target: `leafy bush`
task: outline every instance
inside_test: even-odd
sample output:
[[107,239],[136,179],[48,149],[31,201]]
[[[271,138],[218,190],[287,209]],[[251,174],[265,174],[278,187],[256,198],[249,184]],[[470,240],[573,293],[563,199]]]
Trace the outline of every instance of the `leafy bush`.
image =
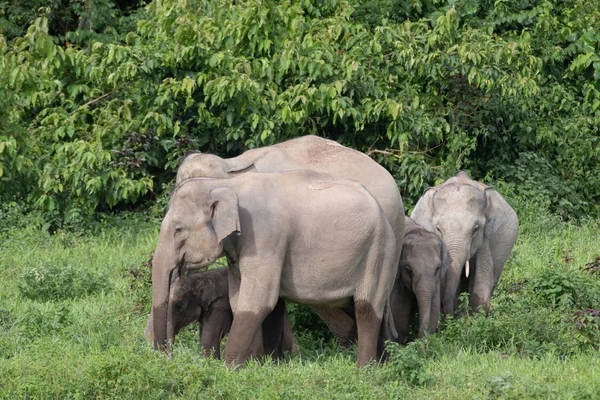
[[385,348],[389,355],[389,362],[392,366],[394,371],[404,380],[411,385],[420,386],[431,383],[433,378],[427,371],[427,366],[430,361],[435,359],[443,350],[443,343],[434,336],[424,338],[413,341],[404,346],[394,343],[388,343]]
[[[475,178],[503,179],[523,185],[519,193],[527,197],[540,197],[563,216],[578,218],[585,214],[599,215],[600,178],[593,173],[599,161],[600,92],[595,84],[599,42],[594,26],[599,12],[580,0],[549,7],[547,2],[529,2],[513,8],[503,2],[447,1],[405,3],[391,0],[320,1],[288,0],[281,2],[250,0],[239,2],[165,0],[150,3],[144,12],[134,13],[132,2],[119,2],[137,20],[137,28],[126,35],[93,36],[85,26],[66,33],[54,30],[55,16],[63,10],[52,0],[49,14],[37,16],[24,33],[9,41],[1,40],[0,102],[0,191],[5,200],[22,200],[45,214],[45,220],[54,225],[87,217],[95,211],[128,208],[156,198],[171,180],[182,156],[191,148],[230,157],[248,149],[311,133],[328,137],[369,154],[393,173],[409,205],[420,196],[424,187],[467,168]],[[113,2],[103,0],[71,14],[122,33],[131,23],[116,24]],[[544,175],[532,173],[538,166],[546,166]]]
[[106,277],[98,273],[92,272],[82,268],[78,268],[72,265],[60,265],[49,263],[35,267],[31,267],[26,269],[21,273],[18,286],[20,294],[29,299],[37,301],[53,301],[71,299],[93,294],[102,291],[108,290],[110,287]]
[[28,311],[18,316],[14,324],[16,331],[22,336],[29,339],[33,339],[43,335],[54,335],[59,333],[73,324],[73,320],[70,308],[66,304],[52,305],[54,304],[46,305],[34,304],[26,310]]
[[530,285],[535,297],[541,300],[543,304],[554,307],[563,306],[573,309],[591,308],[596,307],[600,308],[600,288],[598,284],[577,271],[568,270],[560,265],[555,265],[532,277],[528,284]]
[[575,312],[571,321],[575,326],[577,332],[576,339],[584,346],[590,346],[597,350],[600,343],[600,311],[589,308],[591,309],[580,310]]
[[549,352],[554,352],[564,355],[574,354],[578,349],[578,345],[572,341],[572,327],[566,323],[565,315],[558,310],[553,310],[524,300],[516,301],[506,296],[500,304],[494,306],[487,316],[482,312],[457,318],[446,316],[441,332],[449,342],[457,346],[466,346],[474,351],[484,353],[492,351],[498,351],[506,354],[539,357]]
[[333,335],[329,329],[323,321],[310,307],[293,303],[287,303],[287,308],[290,318],[290,320],[293,330],[303,335],[307,335],[316,338],[318,338],[323,341],[328,341],[333,339]]

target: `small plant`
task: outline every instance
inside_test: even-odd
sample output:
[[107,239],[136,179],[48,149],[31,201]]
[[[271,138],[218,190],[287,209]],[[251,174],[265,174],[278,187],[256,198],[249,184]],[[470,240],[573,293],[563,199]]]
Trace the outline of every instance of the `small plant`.
[[520,293],[523,291],[524,285],[530,280],[526,279],[523,279],[519,281],[512,284],[507,291],[509,294],[516,293]]
[[135,293],[137,300],[135,309],[144,310],[147,304],[151,303],[151,287],[152,265],[153,251],[149,255],[147,260],[142,262],[140,266],[132,266],[124,271],[121,275],[129,281],[130,290]]
[[55,301],[82,297],[88,295],[109,289],[106,277],[94,272],[88,271],[84,269],[79,269],[71,265],[61,266],[53,264],[45,264],[38,267],[32,267],[22,271],[19,281],[18,289],[22,296],[34,301]]
[[591,275],[600,276],[600,256],[597,256],[594,261],[587,263],[583,269],[585,271],[591,274]]
[[577,340],[584,345],[592,345],[597,351],[600,341],[600,311],[591,308],[589,309],[575,311],[573,318],[569,321],[573,323],[577,332]]
[[565,306],[572,309],[585,308],[595,308],[600,306],[600,297],[598,293],[599,289],[597,283],[586,276],[577,271],[572,270],[568,270],[559,264],[555,264],[553,268],[544,271],[530,280],[535,297],[553,306]]
[[70,309],[64,303],[57,306],[52,305],[48,307],[41,305],[35,305],[30,308],[15,321],[15,325],[20,333],[25,337],[32,339],[44,335],[50,335],[60,333],[63,329],[72,325],[73,321]]
[[388,343],[386,349],[389,354],[389,362],[399,374],[401,378],[405,380],[408,384],[416,386],[422,386],[431,382],[432,377],[427,371],[428,356],[427,346],[422,346],[421,342],[428,339],[418,339],[417,341],[411,342],[404,346],[394,343]]

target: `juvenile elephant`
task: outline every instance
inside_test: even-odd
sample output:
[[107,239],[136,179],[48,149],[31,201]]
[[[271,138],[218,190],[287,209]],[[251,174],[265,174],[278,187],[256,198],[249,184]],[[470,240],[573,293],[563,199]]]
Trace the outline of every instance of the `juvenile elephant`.
[[[400,252],[402,245],[404,226],[404,210],[402,200],[394,178],[376,162],[361,152],[345,147],[334,141],[312,135],[308,135],[270,146],[249,150],[234,158],[224,159],[212,154],[196,153],[188,155],[178,169],[176,181],[178,184],[187,179],[197,177],[220,178],[229,178],[252,172],[264,173],[308,169],[337,177],[349,179],[360,183],[369,191],[378,202],[391,225],[396,238],[395,248]],[[348,345],[356,341],[356,326],[353,320],[342,311],[334,308],[312,307],[344,345]],[[160,327],[155,327],[159,333]]]
[[[220,344],[222,339],[230,330],[233,319],[233,314],[229,303],[228,272],[225,267],[212,270],[204,271],[177,277],[171,285],[169,300],[169,316],[172,320],[173,330],[173,337],[166,338],[170,343],[174,343],[175,336],[184,328],[195,322],[200,322],[200,351],[202,356],[220,358]],[[283,351],[295,352],[298,348],[297,342],[293,333],[287,312],[285,311],[282,342],[265,343],[264,347],[267,354],[282,355]],[[152,312],[149,317],[145,332],[145,336],[150,340],[154,341],[153,328],[153,317]],[[258,357],[265,355],[255,352],[251,355]]]
[[461,292],[468,291],[470,308],[474,310],[482,306],[485,311],[489,311],[490,299],[501,275],[504,266],[517,239],[519,222],[516,213],[502,197],[492,188],[471,179],[465,172],[461,171],[456,176],[437,186],[427,189],[417,203],[411,214],[411,218],[426,229],[435,233],[445,241],[452,259],[451,265],[446,275],[442,300],[442,311],[447,314],[456,313],[458,306],[458,297]]
[[155,347],[162,348],[168,345],[166,337],[172,337],[175,328],[168,314],[169,285],[179,275],[208,266],[224,253],[229,259],[229,295],[234,317],[225,352],[227,364],[242,365],[249,357],[250,347],[262,324],[264,331],[269,332],[263,322],[268,314],[273,320],[282,318],[281,299],[314,306],[339,307],[354,305],[358,334],[358,367],[362,366],[381,356],[384,341],[395,333],[389,309],[389,296],[396,276],[399,256],[396,252],[396,239],[390,224],[376,201],[367,190],[358,183],[306,170],[281,173],[256,173],[228,179],[187,179],[177,186],[172,195],[169,208],[162,222],[159,239],[153,260],[152,283]]
[[399,341],[403,343],[408,340],[411,319],[418,310],[419,316],[419,324],[418,337],[422,337],[427,333],[433,333],[437,330],[441,301],[442,284],[449,266],[452,260],[444,241],[433,233],[414,223],[410,218],[406,216],[404,242],[399,264],[398,279],[392,293],[391,302],[395,325],[399,336]]

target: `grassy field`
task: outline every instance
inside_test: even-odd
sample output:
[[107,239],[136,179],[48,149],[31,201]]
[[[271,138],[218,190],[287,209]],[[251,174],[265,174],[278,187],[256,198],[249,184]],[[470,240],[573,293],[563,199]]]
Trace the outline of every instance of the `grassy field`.
[[321,398],[492,399],[541,398],[600,399],[600,359],[597,354],[600,335],[600,275],[600,237],[599,221],[589,220],[574,225],[562,222],[535,204],[512,199],[522,221],[519,239],[496,291],[489,316],[477,315],[445,320],[439,333],[405,346],[390,346],[391,362],[356,370],[356,349],[344,350],[319,331],[306,330],[308,316],[296,317],[296,331],[302,348],[301,353],[282,361],[253,361],[244,369],[230,372],[221,361],[201,359],[198,355],[197,328],[189,328],[180,335],[171,359],[155,351],[144,341],[143,332],[150,306],[150,271],[147,263],[157,241],[159,221],[130,214],[107,218],[92,225],[48,234],[14,211],[0,213],[0,287],[0,398],[157,398]]

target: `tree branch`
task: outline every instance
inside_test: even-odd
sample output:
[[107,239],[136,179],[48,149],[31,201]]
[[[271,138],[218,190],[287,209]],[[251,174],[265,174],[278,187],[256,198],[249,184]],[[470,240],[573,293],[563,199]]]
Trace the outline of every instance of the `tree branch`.
[[70,115],[74,114],[76,112],[80,109],[100,101],[120,90],[120,88],[117,88],[97,98],[91,100],[82,105],[79,106],[68,115]]

